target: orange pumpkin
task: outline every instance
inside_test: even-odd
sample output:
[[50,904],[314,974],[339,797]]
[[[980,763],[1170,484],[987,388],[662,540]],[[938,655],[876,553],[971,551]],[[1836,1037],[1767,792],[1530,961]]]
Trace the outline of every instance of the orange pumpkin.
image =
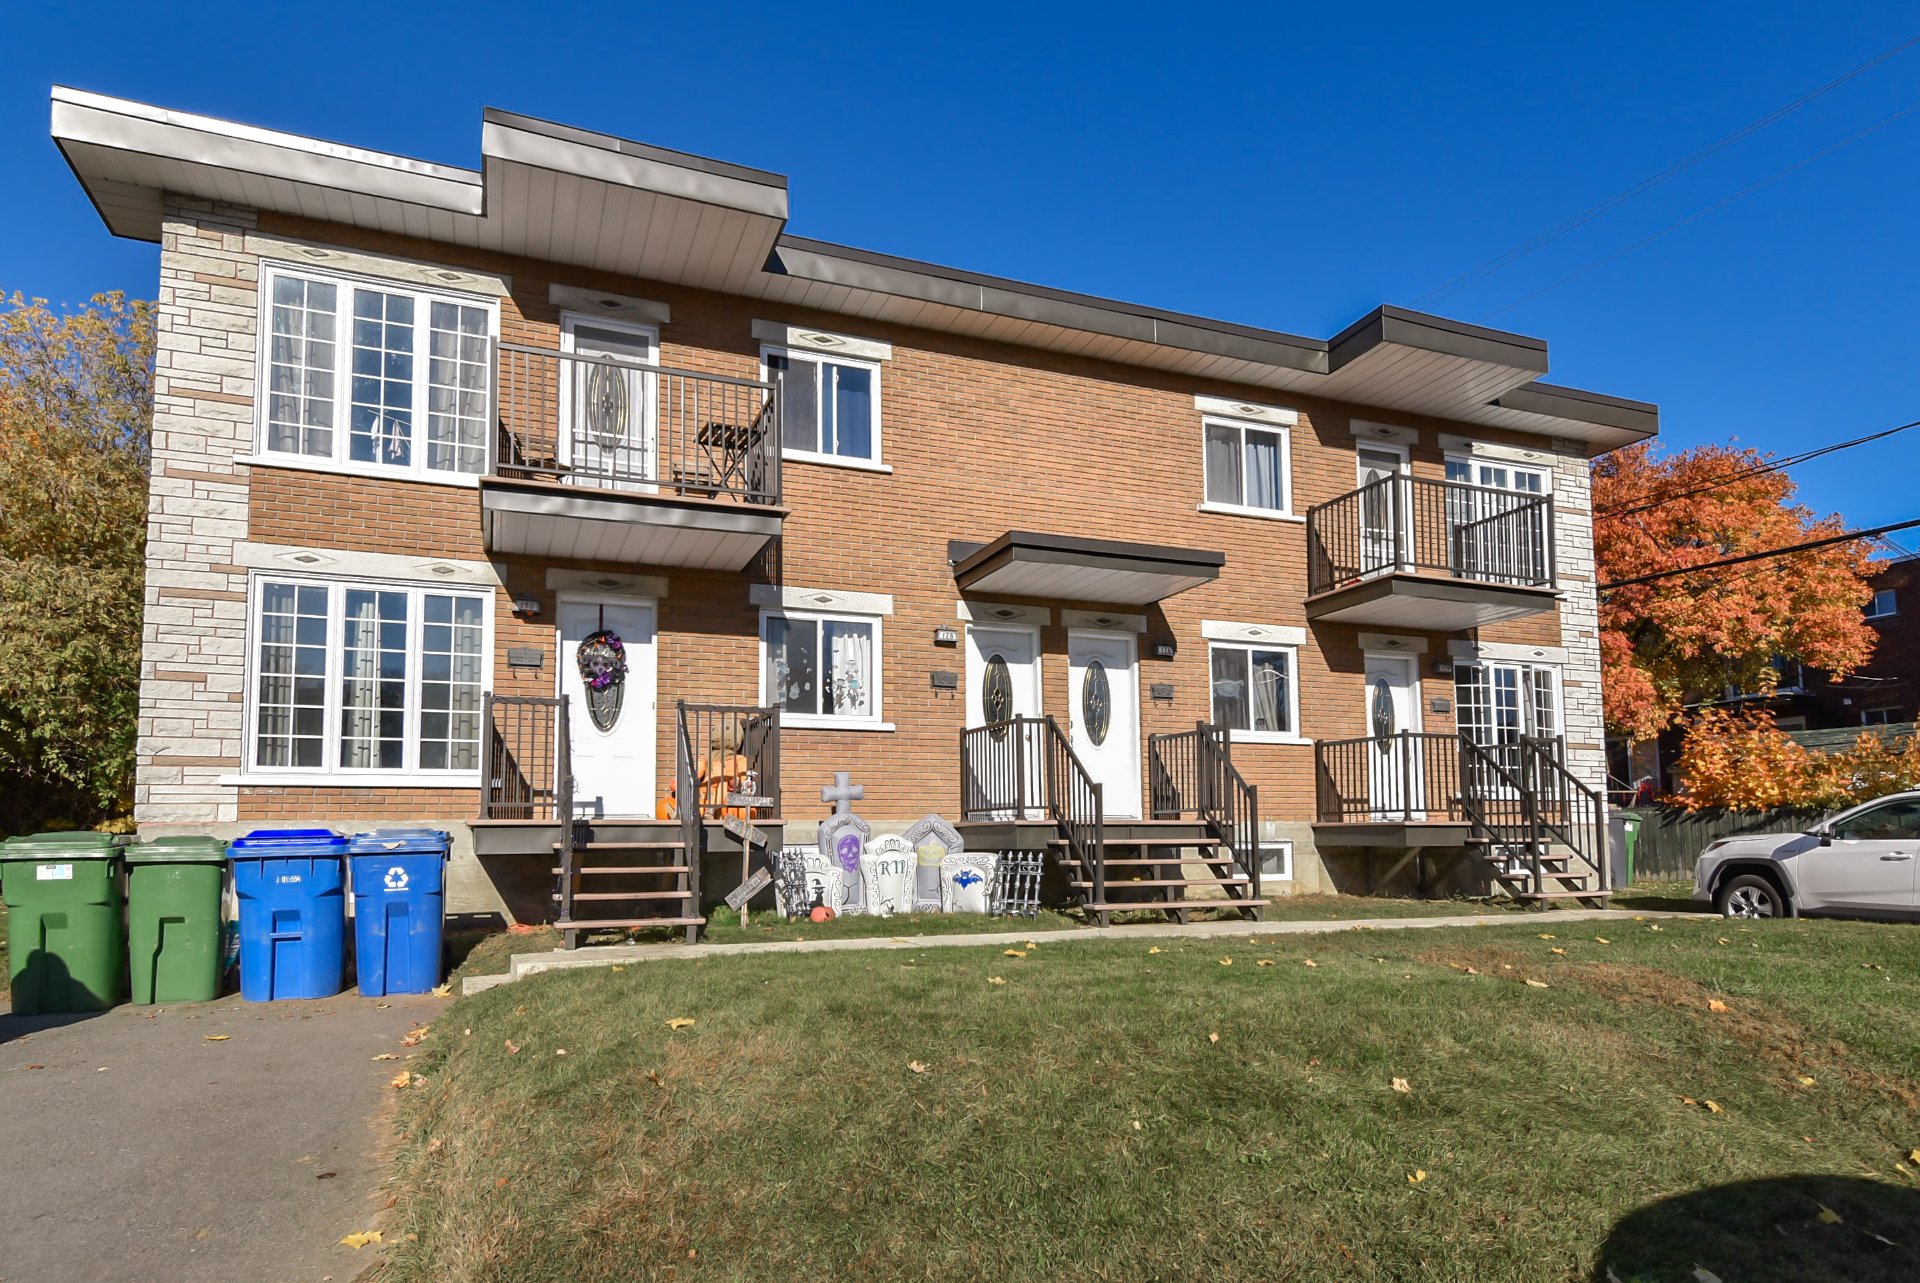
[[810,920],[815,923],[823,923],[829,921],[835,916],[835,912],[831,907],[824,905],[815,905],[810,912]]

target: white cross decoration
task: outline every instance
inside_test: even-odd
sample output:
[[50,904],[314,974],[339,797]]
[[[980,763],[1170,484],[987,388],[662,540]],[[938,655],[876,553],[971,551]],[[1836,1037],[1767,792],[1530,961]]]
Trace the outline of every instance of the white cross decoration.
[[864,786],[850,784],[850,772],[841,771],[834,773],[834,786],[821,788],[821,800],[834,806],[835,816],[850,814],[849,803],[864,799]]

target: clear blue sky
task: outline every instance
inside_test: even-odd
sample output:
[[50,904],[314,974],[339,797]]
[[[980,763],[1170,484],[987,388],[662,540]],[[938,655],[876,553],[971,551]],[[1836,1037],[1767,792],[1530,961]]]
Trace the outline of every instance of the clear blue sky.
[[[793,233],[1324,338],[1381,301],[1405,304],[1920,31],[1912,3],[1518,5],[1101,5],[1069,14],[1043,4],[804,6],[505,4],[133,4],[102,0],[90,6],[6,4],[1,14],[0,287],[70,302],[107,287],[152,294],[156,249],[109,238],[46,135],[52,82],[434,160],[475,166],[483,104],[774,170],[791,177]],[[1551,380],[1659,402],[1670,444],[1735,439],[1780,454],[1920,417],[1920,113],[1677,232],[1492,319],[1551,343]],[[1474,321],[1920,100],[1920,49],[1913,50],[1433,310]],[[1920,430],[1795,472],[1806,501],[1863,525],[1920,515]]]

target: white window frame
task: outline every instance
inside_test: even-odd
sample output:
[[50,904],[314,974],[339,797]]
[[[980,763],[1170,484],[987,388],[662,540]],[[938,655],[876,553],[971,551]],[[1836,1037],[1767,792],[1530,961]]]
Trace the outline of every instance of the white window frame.
[[1541,496],[1551,498],[1554,493],[1554,475],[1551,466],[1527,462],[1517,462],[1506,458],[1449,451],[1444,456],[1444,465],[1461,464],[1474,470],[1475,479],[1460,483],[1505,493],[1530,494],[1535,492],[1515,490],[1511,488],[1485,485],[1477,479],[1477,470],[1481,467],[1499,468],[1514,472],[1538,476],[1542,483]]
[[[1510,669],[1518,673],[1524,670],[1539,675],[1546,674],[1550,683],[1555,721],[1552,738],[1564,744],[1566,739],[1566,715],[1562,666],[1555,664],[1482,658],[1455,660],[1455,686],[1454,699],[1456,727],[1463,732],[1468,729],[1460,717],[1464,702],[1460,700],[1459,677],[1463,669],[1478,668],[1485,670]],[[1538,709],[1523,704],[1524,715],[1529,721]],[[1524,692],[1527,684],[1521,680],[1516,687]]]
[[[1287,705],[1292,725],[1286,731],[1263,731],[1230,727],[1228,731],[1230,742],[1252,744],[1302,744],[1310,742],[1302,737],[1300,727],[1302,714],[1299,703],[1299,661],[1300,647],[1296,645],[1249,641],[1209,640],[1207,662],[1208,717],[1211,722],[1214,715],[1213,692],[1213,657],[1215,652],[1223,650],[1246,652],[1258,651],[1284,653],[1288,656],[1287,675]],[[1252,699],[1249,691],[1248,705],[1251,718]],[[1247,661],[1251,681],[1251,657]]]
[[1887,725],[1898,724],[1900,709],[1897,705],[1888,707],[1862,709],[1861,714],[1861,725]]
[[[478,788],[482,779],[487,728],[480,726],[480,762],[472,769],[424,769],[419,766],[424,598],[429,595],[476,598],[481,602],[481,699],[493,690],[495,591],[490,588],[414,581],[253,570],[248,576],[242,771],[224,783],[360,787],[371,783],[386,787]],[[260,632],[264,586],[270,583],[325,587],[329,591],[321,767],[257,765]],[[401,592],[408,594],[408,641],[402,764],[401,768],[337,766],[342,715],[341,692],[345,619],[339,605],[342,594],[354,590]]]
[[[1291,427],[1277,423],[1218,414],[1204,414],[1201,419],[1200,446],[1202,465],[1202,495],[1198,510],[1204,512],[1297,522],[1305,520],[1294,512],[1294,483],[1291,454]],[[1280,444],[1283,503],[1278,509],[1210,499],[1210,465],[1206,448],[1208,430],[1215,427],[1233,428],[1240,433],[1240,449],[1243,462],[1241,497],[1245,496],[1244,456],[1246,431],[1252,430],[1278,435]]]
[[[1898,614],[1896,589],[1891,588],[1875,589],[1873,595],[1863,615],[1865,620],[1876,620],[1892,617]],[[1887,609],[1879,609],[1882,596],[1887,599]]]
[[[781,707],[779,720],[782,727],[829,730],[894,731],[894,725],[883,719],[884,668],[884,615],[857,612],[804,610],[781,607],[761,609],[758,631],[759,688],[763,707]],[[807,621],[816,623],[853,623],[870,625],[873,631],[873,672],[869,714],[862,716],[787,712],[768,685],[769,664],[768,621],[776,618],[791,621]],[[816,651],[823,666],[826,661],[816,642]]]
[[[883,442],[883,361],[780,344],[762,343],[760,360],[760,382],[773,383],[768,357],[783,356],[790,362],[808,361],[823,365],[832,364],[864,369],[870,372],[872,380],[871,455],[864,457],[790,448],[785,443],[783,422],[781,447],[783,460],[891,474],[892,467],[884,463]],[[816,409],[823,414],[826,406],[824,379],[816,390]]]
[[[1258,856],[1261,862],[1263,880],[1292,881],[1295,875],[1294,855],[1295,849],[1293,839],[1276,839],[1272,840],[1258,840],[1256,844]],[[1270,871],[1265,868],[1265,862],[1268,856],[1277,856],[1278,870]]]
[[[436,302],[483,309],[488,315],[488,375],[486,420],[489,436],[495,431],[497,391],[495,356],[500,329],[499,298],[425,287],[380,277],[263,260],[259,279],[252,452],[242,462],[315,471],[477,488],[486,466],[478,474],[428,468],[429,379],[432,359],[426,336],[431,332],[431,305]],[[328,457],[275,450],[268,447],[268,419],[271,403],[273,282],[284,277],[333,284],[338,291],[335,314],[332,452]],[[409,464],[397,465],[351,459],[352,291],[358,287],[411,297],[415,305],[415,344],[412,389],[412,430]],[[487,440],[487,460],[492,460],[493,441]]]

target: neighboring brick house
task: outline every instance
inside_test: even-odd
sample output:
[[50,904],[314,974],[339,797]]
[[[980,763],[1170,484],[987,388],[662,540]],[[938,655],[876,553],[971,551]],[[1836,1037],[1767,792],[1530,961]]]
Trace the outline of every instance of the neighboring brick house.
[[1798,680],[1775,701],[1776,719],[1783,729],[1813,731],[1870,725],[1896,725],[1920,720],[1920,554],[1902,552],[1877,562],[1869,581],[1874,594],[1863,613],[1877,636],[1874,654],[1864,666],[1836,682],[1825,672],[1810,668],[1795,674]]
[[[481,170],[426,163],[57,88],[52,132],[111,232],[161,244],[152,495],[136,814],[142,829],[430,822],[456,832],[455,907],[537,914],[567,769],[573,808],[605,841],[644,845],[671,784],[704,785],[711,753],[750,755],[753,788],[783,787],[788,842],[806,840],[831,772],[851,771],[876,832],[899,831],[930,811],[970,822],[969,843],[1062,851],[1070,882],[1179,850],[1225,852],[1264,895],[1364,885],[1417,870],[1430,885],[1469,849],[1505,860],[1526,838],[1505,798],[1535,771],[1555,774],[1542,815],[1568,822],[1582,787],[1602,787],[1603,751],[1588,487],[1589,457],[1658,430],[1653,406],[1546,384],[1542,341],[1383,306],[1328,341],[1165,312],[789,236],[783,177],[498,112],[484,114]],[[602,692],[583,684],[581,644],[609,632],[622,640],[626,674]],[[1093,845],[1070,788],[1099,793],[1107,842]],[[724,714],[679,713],[681,700],[780,712]],[[567,826],[564,882],[586,847]],[[729,841],[710,814],[702,845]]]

